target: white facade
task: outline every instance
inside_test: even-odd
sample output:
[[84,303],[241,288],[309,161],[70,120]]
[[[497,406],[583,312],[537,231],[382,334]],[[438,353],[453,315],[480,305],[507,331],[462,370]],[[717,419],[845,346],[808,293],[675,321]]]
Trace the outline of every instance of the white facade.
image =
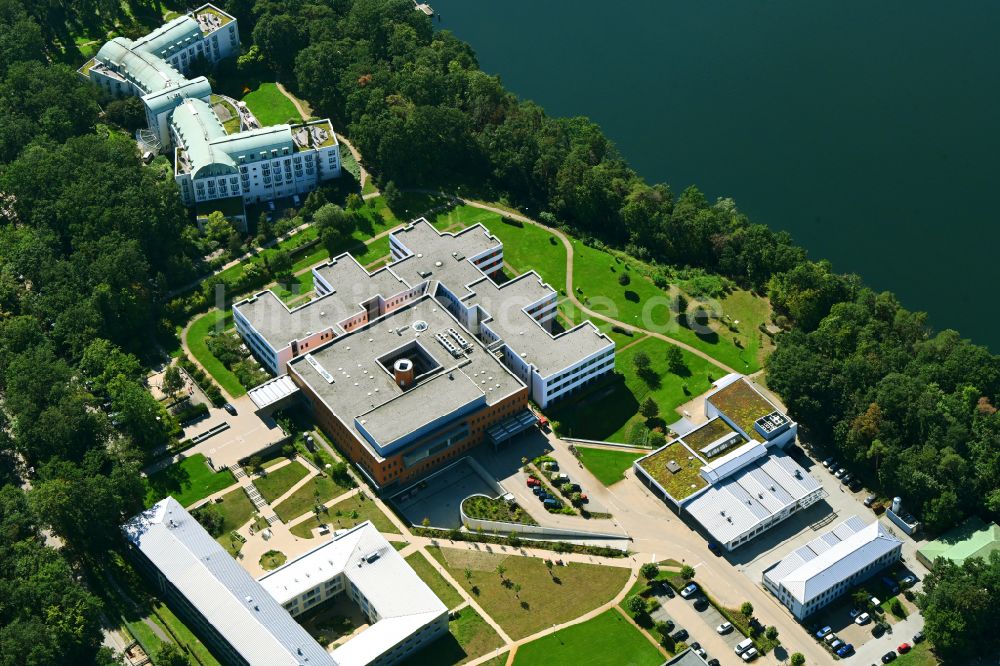
[[831,530],[823,534],[763,572],[763,583],[792,613],[797,619],[802,620],[830,603],[856,585],[901,559],[902,542],[878,522],[867,525],[857,516],[852,516]]

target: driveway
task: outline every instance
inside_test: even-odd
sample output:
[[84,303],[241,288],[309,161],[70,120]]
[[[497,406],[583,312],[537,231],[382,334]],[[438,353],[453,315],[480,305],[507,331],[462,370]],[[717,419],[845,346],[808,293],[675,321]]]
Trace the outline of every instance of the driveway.
[[285,438],[285,434],[271,416],[257,415],[255,406],[248,395],[230,400],[238,412],[234,416],[220,408],[210,407],[208,417],[201,420],[186,429],[184,433],[186,439],[226,423],[228,428],[212,436],[195,446],[183,452],[182,457],[201,453],[211,460],[216,469],[227,467],[260,452]]

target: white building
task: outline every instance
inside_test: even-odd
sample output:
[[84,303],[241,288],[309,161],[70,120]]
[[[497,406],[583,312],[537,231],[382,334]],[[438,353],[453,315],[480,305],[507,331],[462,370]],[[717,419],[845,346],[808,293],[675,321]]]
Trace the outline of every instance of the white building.
[[800,620],[819,610],[858,584],[898,561],[901,556],[902,542],[877,521],[867,526],[858,516],[852,516],[839,525],[798,549],[763,572],[763,584]]
[[[111,97],[139,96],[145,104],[148,128],[162,146],[174,145],[174,173],[184,204],[209,211],[216,210],[245,222],[244,205],[302,194],[341,174],[339,143],[328,119],[298,124],[261,127],[251,124],[239,102],[213,95],[209,82],[204,76],[188,79],[185,74],[199,57],[213,63],[239,53],[237,19],[208,3],[190,13],[172,20],[148,35],[135,41],[119,37],[110,41],[79,71]],[[237,122],[228,132],[218,113]]]
[[389,235],[393,263],[370,274],[347,253],[312,271],[318,298],[291,311],[269,290],[232,305],[236,327],[256,356],[275,374],[282,373],[291,359],[430,293],[470,333],[480,339],[529,389],[531,398],[542,408],[579,390],[614,369],[614,343],[588,321],[562,332],[553,332],[559,294],[532,272],[498,285],[492,278],[503,268],[503,244],[484,227],[477,224],[457,234],[441,233],[423,218]]
[[715,390],[706,397],[705,410],[707,418],[720,417],[736,430],[749,440],[756,440],[764,443],[770,448],[784,448],[795,441],[798,425],[748,382],[742,375],[731,373],[714,383]]
[[[447,608],[368,521],[338,534],[328,542],[255,581],[178,502],[169,496],[122,526],[137,564],[172,608],[196,632],[222,663],[235,666],[354,666],[393,664],[426,646],[449,630]],[[339,594],[358,604],[371,625],[328,653],[293,617]]]
[[342,593],[358,605],[371,625],[332,652],[333,659],[339,666],[358,666],[394,663],[418,651],[448,632],[448,609],[369,521],[337,535],[332,539],[259,579],[263,588],[294,617]]

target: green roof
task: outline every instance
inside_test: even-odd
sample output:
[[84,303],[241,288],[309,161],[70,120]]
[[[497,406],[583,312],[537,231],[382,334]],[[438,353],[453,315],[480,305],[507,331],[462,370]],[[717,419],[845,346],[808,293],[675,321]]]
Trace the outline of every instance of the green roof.
[[747,380],[741,377],[706,398],[730,421],[737,427],[752,438],[759,437],[754,426],[756,420],[775,411],[776,407],[751,386]]
[[987,559],[992,551],[1000,551],[1000,527],[995,523],[986,523],[977,517],[972,517],[960,526],[950,531],[938,539],[930,542],[918,550],[918,554],[932,564],[939,556],[958,564],[962,564],[967,559],[977,557]]

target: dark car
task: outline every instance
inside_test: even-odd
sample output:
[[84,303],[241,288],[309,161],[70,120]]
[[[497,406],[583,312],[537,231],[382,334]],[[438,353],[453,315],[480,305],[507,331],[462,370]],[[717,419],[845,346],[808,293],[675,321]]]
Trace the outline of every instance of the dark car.
[[708,661],[708,666],[720,666],[720,663],[718,659],[714,658]]
[[842,658],[848,656],[854,652],[854,645],[849,643],[842,646],[836,650],[836,655]]
[[235,407],[230,402],[229,404],[228,402],[224,404],[224,408],[229,414],[233,415],[237,415],[237,411]]
[[717,556],[721,556],[723,552],[722,547],[718,543],[714,541],[710,541],[708,544],[708,548],[711,552]]
[[875,495],[870,495],[865,498],[863,502],[864,506],[869,508],[873,505],[877,498]]
[[695,609],[700,612],[706,610],[709,604],[706,598],[702,596],[695,598],[693,604]]
[[922,642],[925,638],[924,632],[920,631],[915,634],[913,638],[913,642],[916,644]]
[[886,631],[885,627],[882,623],[878,623],[873,626],[871,633],[873,637],[878,638],[882,636]]
[[898,657],[894,651],[890,651],[883,655],[881,659],[883,664],[887,664],[895,660]]
[[848,485],[849,490],[852,492],[857,492],[862,489],[863,485],[859,479],[853,479]]
[[672,636],[672,637],[675,642],[679,641],[683,641],[687,639],[689,635],[685,629],[681,628],[676,631]]
[[665,631],[669,634],[675,627],[675,625],[673,621],[669,619],[668,619],[663,622],[665,626]]

